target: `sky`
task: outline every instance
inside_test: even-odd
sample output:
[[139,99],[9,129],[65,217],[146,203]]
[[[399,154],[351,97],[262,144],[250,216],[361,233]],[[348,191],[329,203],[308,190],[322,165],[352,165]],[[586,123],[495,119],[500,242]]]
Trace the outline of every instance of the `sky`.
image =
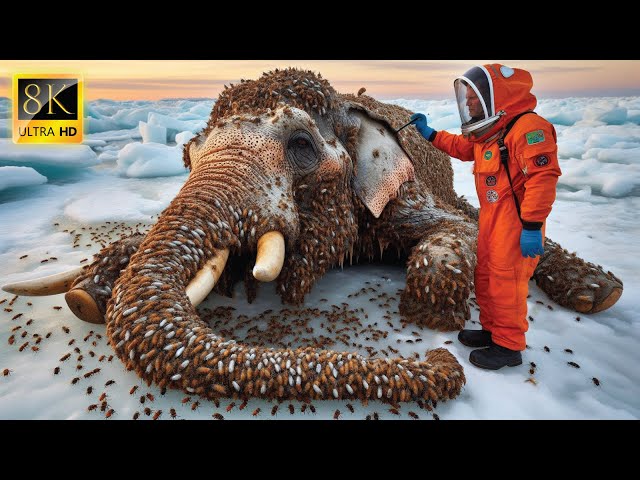
[[534,78],[533,93],[542,98],[590,96],[617,96],[640,95],[640,60],[491,60],[360,60],[211,60],[66,60],[62,61],[14,60],[3,61],[0,65],[0,96],[10,96],[11,76],[17,73],[81,73],[85,80],[85,99],[92,100],[101,98],[119,100],[155,100],[165,98],[216,98],[226,84],[239,82],[241,78],[256,79],[265,71],[291,66],[320,72],[340,93],[354,93],[364,86],[368,94],[380,99],[410,98],[447,99],[453,95],[452,85],[454,78],[476,64],[499,63],[529,70]]
[[[613,307],[597,314],[580,315],[553,302],[532,280],[529,284],[527,346],[522,365],[493,372],[476,368],[467,361],[471,350],[458,342],[456,332],[438,332],[402,324],[398,312],[399,293],[406,285],[406,266],[374,264],[332,269],[317,283],[300,308],[282,304],[273,283],[260,285],[255,302],[248,304],[243,284],[236,284],[234,299],[211,294],[200,309],[232,308],[224,337],[275,346],[268,338],[280,332],[277,325],[259,315],[285,316],[281,309],[292,307],[286,318],[293,332],[284,342],[300,338],[335,338],[338,331],[354,336],[353,324],[331,316],[332,306],[345,304],[363,325],[371,324],[389,334],[376,340],[360,333],[359,340],[382,356],[392,348],[406,357],[439,347],[447,348],[463,366],[467,383],[457,398],[439,403],[431,413],[414,402],[403,403],[395,414],[381,402],[313,401],[314,412],[297,402],[274,403],[252,399],[241,409],[241,400],[223,399],[218,407],[207,401],[172,390],[163,395],[157,385],[146,386],[134,372],[126,370],[108,345],[104,326],[79,321],[68,308],[62,295],[17,298],[0,290],[0,419],[105,419],[169,419],[173,408],[178,418],[211,419],[214,413],[228,419],[333,419],[364,419],[378,414],[380,419],[424,419],[518,419],[640,419],[640,255],[640,97],[543,99],[536,110],[554,124],[558,137],[558,154],[562,171],[555,201],[545,229],[548,236],[569,251],[612,272],[624,282],[624,293]],[[203,127],[211,110],[212,100],[139,103],[92,101],[84,145],[13,145],[10,138],[0,138],[0,286],[64,271],[85,263],[108,237],[112,241],[140,226],[145,232],[185,184],[186,177],[179,145]],[[412,111],[429,112],[435,129],[459,133],[460,120],[454,99],[391,101]],[[452,160],[455,192],[479,206],[471,163]],[[465,328],[480,329],[478,308],[470,299],[471,317]],[[0,137],[9,107],[8,99],[0,99]],[[305,314],[307,308],[325,311],[318,316]],[[330,348],[345,349],[338,341]],[[3,135],[11,137],[6,122]]]

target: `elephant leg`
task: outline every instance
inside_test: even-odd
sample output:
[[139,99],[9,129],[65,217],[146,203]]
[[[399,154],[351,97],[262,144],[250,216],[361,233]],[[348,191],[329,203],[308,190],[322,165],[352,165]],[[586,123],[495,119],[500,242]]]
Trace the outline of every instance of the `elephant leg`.
[[409,253],[407,268],[406,286],[401,296],[399,311],[407,320],[434,329],[447,331],[462,329],[466,319],[471,318],[467,300],[473,287],[473,275],[476,264],[477,223],[458,210],[435,199],[420,185],[411,183],[403,188],[398,198],[391,201],[380,218],[375,224],[377,240],[382,247],[393,243]]
[[66,294],[65,299],[69,307],[78,318],[91,323],[104,323],[107,302],[111,296],[113,286],[121,271],[126,268],[129,263],[131,255],[135,252],[144,239],[145,235],[141,233],[136,233],[112,243],[94,255],[94,261],[84,269],[82,274],[77,277]]
[[570,253],[557,243],[547,239],[545,243],[545,251],[540,260],[533,276],[539,288],[558,304],[582,313],[596,313],[607,309],[617,302],[623,291],[623,282],[609,271],[605,272],[601,266],[583,260],[574,253]]
[[411,251],[407,265],[407,277],[406,286],[401,296],[399,311],[408,320],[433,329],[446,331],[463,329],[466,320],[471,317],[467,300],[473,286],[473,274],[476,262],[475,247],[475,236],[471,235],[465,224],[450,223],[423,237]]

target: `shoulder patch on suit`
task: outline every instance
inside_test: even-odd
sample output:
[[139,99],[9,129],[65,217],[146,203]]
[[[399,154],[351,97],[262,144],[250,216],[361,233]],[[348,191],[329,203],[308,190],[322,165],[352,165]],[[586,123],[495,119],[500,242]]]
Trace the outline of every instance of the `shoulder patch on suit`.
[[534,130],[536,131],[529,132],[525,135],[527,142],[528,145],[531,145],[543,142],[545,138],[543,130]]
[[545,155],[540,155],[534,160],[534,164],[539,167],[547,165],[549,162],[549,158]]

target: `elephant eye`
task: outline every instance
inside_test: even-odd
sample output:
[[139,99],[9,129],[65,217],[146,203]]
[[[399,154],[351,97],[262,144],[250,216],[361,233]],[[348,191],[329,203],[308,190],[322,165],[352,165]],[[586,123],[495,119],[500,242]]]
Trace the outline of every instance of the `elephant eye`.
[[308,132],[301,130],[293,133],[288,142],[287,147],[287,155],[292,165],[298,170],[300,174],[308,174],[318,165],[318,153],[312,138]]

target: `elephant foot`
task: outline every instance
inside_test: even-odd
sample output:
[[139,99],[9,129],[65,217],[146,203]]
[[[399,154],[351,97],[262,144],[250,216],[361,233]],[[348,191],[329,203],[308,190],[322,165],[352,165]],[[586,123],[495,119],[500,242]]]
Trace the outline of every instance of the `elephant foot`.
[[471,318],[467,300],[471,292],[473,269],[475,262],[475,257],[469,245],[462,242],[453,235],[443,234],[425,239],[414,248],[407,264],[407,283],[401,297],[400,312],[408,320],[434,329],[446,331],[462,329],[466,319]]
[[616,303],[622,294],[623,289],[614,287],[607,290],[611,291],[605,297],[596,295],[599,292],[589,291],[576,292],[569,300],[569,304],[573,303],[573,308],[580,313],[595,313],[603,311],[609,308]]
[[[102,301],[98,295],[93,295],[81,287],[76,287],[65,294],[65,300],[69,308],[75,316],[82,320],[90,323],[99,324],[105,323],[105,310],[106,302]],[[102,305],[103,310],[101,310],[99,304]]]
[[128,265],[131,255],[136,252],[138,247],[144,238],[143,234],[138,233],[117,241],[104,248],[94,255],[94,260],[73,283],[70,290],[65,294],[65,299],[70,310],[80,319],[87,322],[97,324],[105,323],[106,306],[111,294],[111,289],[122,270]]
[[440,331],[451,331],[464,329],[466,319],[470,318],[469,306],[465,304],[463,308],[456,310],[451,309],[438,311],[433,311],[428,304],[414,301],[409,294],[405,295],[406,291],[402,294],[399,310],[400,314],[409,322],[435,330]]
[[564,307],[569,308],[581,313],[595,313],[603,311],[614,305],[622,295],[623,289],[623,283],[613,273],[604,271],[602,267],[585,261],[564,249],[557,243],[547,240],[545,244],[545,252],[534,273],[536,284],[553,300]]

